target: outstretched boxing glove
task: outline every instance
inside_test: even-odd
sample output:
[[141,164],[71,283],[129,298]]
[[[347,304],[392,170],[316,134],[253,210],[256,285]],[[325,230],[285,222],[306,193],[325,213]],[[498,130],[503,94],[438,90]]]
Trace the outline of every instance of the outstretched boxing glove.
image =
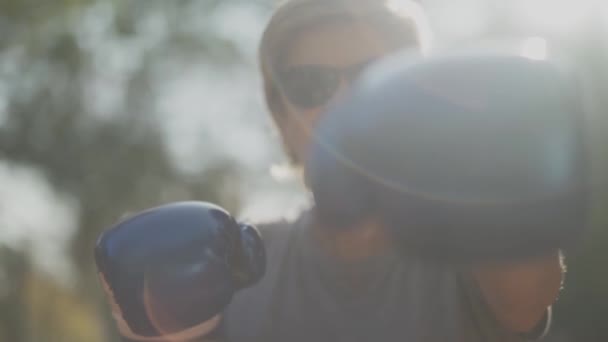
[[389,58],[370,68],[346,98],[328,111],[318,124],[306,172],[320,218],[335,227],[349,227],[368,216],[376,215],[392,231],[402,250],[413,255],[452,261],[527,257],[570,245],[580,237],[586,222],[588,203],[587,166],[583,129],[583,113],[579,92],[570,76],[550,62],[531,60],[516,56],[485,53],[471,53],[412,60],[401,54]]
[[178,202],[146,210],[120,222],[99,237],[95,251],[95,258],[102,283],[110,301],[121,335],[129,340],[160,341],[162,337],[173,336],[173,340],[188,340],[194,336],[207,333],[205,325],[213,322],[228,304],[234,293],[257,282],[264,275],[265,263],[265,252],[259,233],[254,227],[238,223],[222,208],[205,202]]

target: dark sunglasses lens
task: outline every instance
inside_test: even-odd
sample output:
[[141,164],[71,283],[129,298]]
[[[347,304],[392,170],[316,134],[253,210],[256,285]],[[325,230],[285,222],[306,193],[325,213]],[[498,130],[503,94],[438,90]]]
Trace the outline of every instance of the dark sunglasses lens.
[[309,108],[321,106],[327,103],[335,93],[340,83],[340,76],[338,71],[328,68],[317,66],[300,66],[290,68],[283,73],[281,78],[282,82],[281,86],[286,96],[290,102],[299,107],[305,108]]

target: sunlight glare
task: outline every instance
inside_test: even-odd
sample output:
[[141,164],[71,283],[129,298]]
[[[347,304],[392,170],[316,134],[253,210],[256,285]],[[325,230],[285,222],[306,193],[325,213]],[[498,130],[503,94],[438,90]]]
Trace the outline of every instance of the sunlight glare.
[[432,40],[433,39],[429,21],[423,8],[416,2],[408,0],[386,0],[385,4],[388,9],[403,16],[408,17],[416,24],[420,41],[421,51],[426,53],[431,48]]
[[534,60],[546,60],[548,52],[547,42],[544,38],[540,37],[528,37],[522,42],[521,51],[521,56]]
[[581,0],[577,1],[571,0],[519,0],[514,4],[517,17],[521,20],[523,24],[528,25],[533,28],[548,31],[562,33],[568,33],[577,30],[588,16],[590,14],[592,6],[590,0]]

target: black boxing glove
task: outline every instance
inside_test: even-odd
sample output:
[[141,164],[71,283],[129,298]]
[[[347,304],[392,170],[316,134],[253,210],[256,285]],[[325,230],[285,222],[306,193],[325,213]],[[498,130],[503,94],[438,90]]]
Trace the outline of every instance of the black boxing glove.
[[178,202],[150,209],[129,217],[103,233],[98,240],[95,250],[95,258],[102,284],[107,293],[121,335],[130,340],[159,341],[168,336],[173,340],[190,340],[194,335],[207,333],[208,328],[229,303],[236,292],[257,282],[265,272],[265,252],[262,240],[256,228],[238,223],[223,209],[212,204],[201,202]]
[[320,218],[335,227],[348,227],[370,215],[377,215],[394,234],[403,251],[414,255],[451,261],[467,261],[492,258],[497,259],[527,257],[568,246],[579,239],[586,224],[589,196],[581,98],[574,83],[565,72],[546,61],[535,61],[517,56],[478,53],[433,57],[413,61],[403,55],[393,56],[371,67],[358,82],[349,96],[329,110],[317,124],[306,172]]

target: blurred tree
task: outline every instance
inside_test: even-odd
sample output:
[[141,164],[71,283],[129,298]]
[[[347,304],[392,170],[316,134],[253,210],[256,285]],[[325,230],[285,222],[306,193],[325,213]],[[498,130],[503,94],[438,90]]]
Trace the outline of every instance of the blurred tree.
[[[210,24],[219,6],[225,6],[229,1],[99,1],[85,0],[45,1],[1,0],[0,5],[0,100],[7,102],[4,110],[0,106],[0,159],[41,169],[56,191],[71,195],[79,205],[78,230],[73,238],[71,256],[78,272],[75,291],[62,290],[44,277],[32,276],[26,251],[0,250],[0,269],[11,281],[5,296],[0,295],[0,340],[5,341],[72,341],[83,341],[83,334],[66,325],[87,325],[75,317],[61,320],[53,315],[76,315],[89,309],[100,310],[105,326],[92,330],[86,340],[96,340],[100,331],[107,334],[106,340],[115,340],[114,327],[98,286],[92,255],[95,240],[102,229],[127,212],[175,200],[197,199],[215,202],[233,211],[239,207],[237,164],[229,160],[215,159],[200,173],[186,174],[175,165],[168,149],[154,102],[160,84],[159,71],[168,64],[204,62],[219,68],[228,68],[243,61],[235,42],[219,34]],[[101,95],[90,91],[92,82],[111,74],[120,76],[115,86],[124,88],[123,100],[112,108],[112,112],[94,113],[91,104]],[[117,60],[102,60],[115,44],[123,44],[118,52],[128,54]],[[115,70],[103,70],[109,66]]]
[[0,260],[2,268],[0,270],[0,310],[0,340],[5,341],[26,341],[27,333],[27,319],[25,307],[26,296],[25,295],[25,280],[29,272],[29,267],[27,258],[23,253],[6,248],[0,247]]

